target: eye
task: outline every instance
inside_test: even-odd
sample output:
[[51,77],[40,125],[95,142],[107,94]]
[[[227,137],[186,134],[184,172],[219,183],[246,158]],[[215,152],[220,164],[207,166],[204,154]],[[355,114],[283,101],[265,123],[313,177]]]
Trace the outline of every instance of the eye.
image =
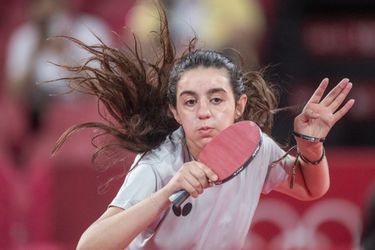
[[195,99],[189,99],[185,101],[184,104],[189,107],[191,107],[195,105],[196,101]]
[[216,104],[220,104],[223,100],[222,99],[218,97],[213,97],[215,98],[211,98],[211,101],[210,99],[211,103]]

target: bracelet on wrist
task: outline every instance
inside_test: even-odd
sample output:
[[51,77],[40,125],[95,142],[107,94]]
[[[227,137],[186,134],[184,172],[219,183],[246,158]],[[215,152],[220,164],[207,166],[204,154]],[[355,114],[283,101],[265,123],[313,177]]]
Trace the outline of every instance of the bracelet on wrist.
[[317,160],[313,161],[309,159],[304,156],[298,151],[297,154],[301,159],[303,162],[308,163],[314,165],[318,165],[323,159],[325,155],[325,150],[323,147],[323,151],[321,157]]
[[316,143],[317,142],[324,142],[325,140],[325,138],[319,138],[306,135],[298,133],[299,132],[293,131],[292,134],[296,137],[300,138],[304,140],[308,140],[307,141]]
[[307,158],[300,153],[297,148],[297,154],[294,163],[292,167],[291,173],[290,184],[290,189],[293,189],[295,180],[296,172],[296,168],[299,166],[301,166],[299,161],[298,160],[300,157],[302,161],[309,164],[318,165],[323,159],[325,155],[325,150],[323,147],[323,151],[321,156],[318,160],[314,161],[312,161]]
[[297,167],[301,167],[301,163],[299,160],[300,157],[303,162],[308,163],[314,165],[318,165],[323,159],[325,155],[325,150],[323,147],[323,151],[321,156],[318,160],[314,161],[312,161],[301,154],[297,147],[297,145],[294,145],[288,150],[287,151],[282,157],[272,163],[277,163],[286,158],[293,150],[297,149],[297,151],[295,159],[291,169],[290,176],[290,189],[293,189],[296,175],[297,169]]

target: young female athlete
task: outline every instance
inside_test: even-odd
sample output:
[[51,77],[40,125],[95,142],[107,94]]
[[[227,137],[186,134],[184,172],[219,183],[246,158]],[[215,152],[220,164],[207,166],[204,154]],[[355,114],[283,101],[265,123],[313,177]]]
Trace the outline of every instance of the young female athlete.
[[[154,62],[143,61],[139,45],[125,52],[104,45],[93,47],[75,41],[93,54],[91,61],[99,61],[101,68],[92,68],[88,64],[78,67],[66,67],[72,71],[79,73],[74,79],[75,87],[95,95],[104,104],[112,118],[110,124],[88,123],[74,127],[64,135],[58,146],[73,132],[83,127],[97,127],[117,138],[121,146],[138,154],[120,190],[103,215],[84,232],[78,244],[78,249],[242,249],[261,193],[267,193],[274,190],[302,200],[316,199],[325,194],[329,187],[329,172],[323,146],[323,140],[335,123],[343,117],[355,103],[352,99],[343,104],[353,85],[348,79],[343,79],[323,98],[329,79],[322,81],[300,114],[293,121],[298,151],[297,158],[289,155],[283,158],[285,153],[269,136],[272,125],[272,115],[276,107],[276,99],[272,89],[258,72],[243,73],[237,64],[220,52],[195,49],[193,39],[184,55],[177,58],[168,31],[167,21],[162,11],[159,39],[161,50],[156,53]],[[217,177],[210,168],[195,160],[201,151],[219,132],[239,120],[252,120],[262,128],[262,145],[259,152],[246,169],[230,181],[222,185],[212,186]],[[173,207],[169,199],[170,194],[182,189],[187,190],[191,196],[180,208]],[[295,183],[291,189],[290,182]]]

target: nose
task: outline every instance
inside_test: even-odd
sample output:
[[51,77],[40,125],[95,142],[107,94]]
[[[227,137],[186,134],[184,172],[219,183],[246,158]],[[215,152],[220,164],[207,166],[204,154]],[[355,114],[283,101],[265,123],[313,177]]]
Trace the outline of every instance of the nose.
[[198,103],[198,107],[197,114],[199,119],[207,119],[211,117],[211,111],[210,111],[208,103],[205,101],[201,101]]

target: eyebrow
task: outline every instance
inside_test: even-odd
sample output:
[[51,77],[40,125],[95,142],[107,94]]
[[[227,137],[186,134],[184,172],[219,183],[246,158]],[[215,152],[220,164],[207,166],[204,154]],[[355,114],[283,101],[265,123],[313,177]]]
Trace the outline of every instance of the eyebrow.
[[[211,95],[215,93],[221,92],[225,92],[226,94],[226,91],[222,88],[211,88],[213,89],[209,89],[206,94]],[[197,93],[193,91],[187,90],[183,91],[182,91],[179,96],[188,95],[197,96]]]

